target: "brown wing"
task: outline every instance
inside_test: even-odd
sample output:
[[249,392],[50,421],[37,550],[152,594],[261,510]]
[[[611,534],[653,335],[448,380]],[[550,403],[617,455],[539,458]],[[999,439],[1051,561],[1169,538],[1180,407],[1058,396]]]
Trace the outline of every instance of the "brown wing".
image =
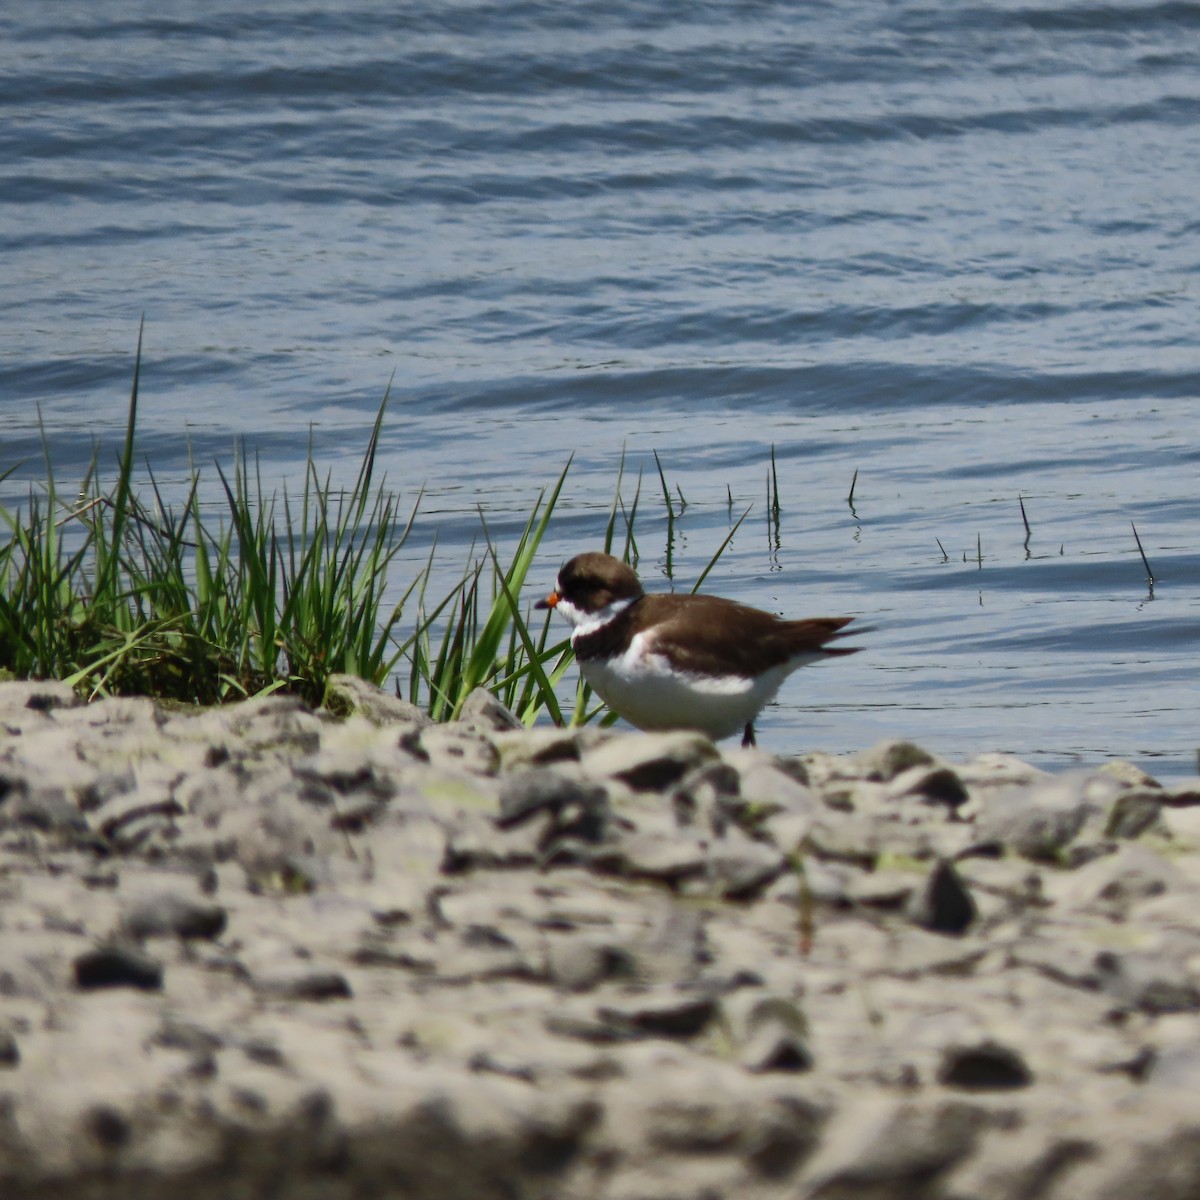
[[679,668],[700,674],[727,674],[731,668],[744,675],[757,674],[804,654],[842,655],[856,652],[859,647],[829,647],[826,643],[847,635],[843,630],[854,618],[845,617],[786,620],[766,612],[721,597],[655,595],[642,598],[629,614],[635,628],[655,622],[655,646],[669,655]]

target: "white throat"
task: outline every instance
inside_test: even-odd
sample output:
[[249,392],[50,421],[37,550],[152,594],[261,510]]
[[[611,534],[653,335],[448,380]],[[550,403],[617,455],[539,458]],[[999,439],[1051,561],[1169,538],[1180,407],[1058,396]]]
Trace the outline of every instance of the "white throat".
[[567,600],[560,599],[555,610],[566,618],[573,627],[572,644],[578,638],[595,632],[608,624],[633,603],[633,598],[624,598],[612,602],[596,612],[586,612]]

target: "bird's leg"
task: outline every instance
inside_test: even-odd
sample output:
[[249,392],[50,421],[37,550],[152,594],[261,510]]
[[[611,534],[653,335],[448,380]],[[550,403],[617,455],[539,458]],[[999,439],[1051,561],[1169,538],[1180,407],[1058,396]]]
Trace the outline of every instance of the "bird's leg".
[[754,731],[753,722],[746,722],[742,742],[742,748],[752,747],[756,747],[756,740]]

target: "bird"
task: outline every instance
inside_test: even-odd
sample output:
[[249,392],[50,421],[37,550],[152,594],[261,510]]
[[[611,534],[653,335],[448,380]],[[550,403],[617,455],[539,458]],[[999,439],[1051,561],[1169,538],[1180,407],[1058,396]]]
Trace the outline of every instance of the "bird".
[[571,642],[582,675],[612,711],[642,730],[694,730],[718,740],[742,732],[742,747],[756,746],[754,721],[793,670],[816,662],[857,652],[862,647],[829,645],[846,636],[852,616],[789,620],[733,600],[706,594],[646,593],[632,566],[605,552],[584,552],[562,565],[553,590],[533,607],[561,614],[572,625]]

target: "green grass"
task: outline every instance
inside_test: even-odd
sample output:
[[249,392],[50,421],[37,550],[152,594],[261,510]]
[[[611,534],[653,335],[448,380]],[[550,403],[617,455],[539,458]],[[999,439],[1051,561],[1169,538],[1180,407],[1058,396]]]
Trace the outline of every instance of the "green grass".
[[383,606],[387,568],[407,541],[415,512],[402,516],[393,497],[373,487],[375,457],[387,398],[381,406],[353,490],[336,494],[309,461],[299,498],[284,493],[281,520],[274,499],[264,496],[258,464],[239,456],[231,477],[217,467],[228,510],[215,530],[202,518],[196,469],[181,507],[171,510],[151,473],[148,506],[132,488],[140,364],[140,343],[125,436],[113,487],[99,492],[95,457],[80,492],[98,494],[60,515],[63,508],[47,453],[45,490],[32,493],[22,513],[0,512],[10,536],[0,547],[0,666],[18,678],[63,678],[87,698],[116,694],[146,694],[183,702],[212,704],[285,688],[319,704],[329,675],[345,671],[382,683],[402,656],[394,641],[405,600],[387,612]]
[[[566,720],[555,691],[573,662],[565,629],[552,629],[550,613],[537,625],[519,598],[568,476],[571,462],[538,498],[511,555],[503,560],[480,512],[481,539],[456,585],[441,598],[429,595],[437,545],[390,606],[387,572],[411,537],[421,498],[406,512],[376,479],[376,458],[388,397],[381,403],[353,487],[341,492],[316,470],[310,449],[300,494],[265,495],[259,461],[237,452],[231,473],[217,466],[225,506],[216,520],[201,513],[199,474],[193,464],[183,503],[169,507],[151,471],[144,500],[133,484],[142,338],[140,334],[125,435],[112,485],[102,488],[95,455],[72,507],[58,491],[47,449],[44,483],[16,513],[0,508],[6,539],[0,534],[0,671],[16,678],[62,678],[86,698],[135,693],[188,704],[215,704],[283,690],[320,705],[331,675],[345,672],[397,690],[441,720],[454,717],[475,687],[488,688],[528,725],[544,712],[558,725]],[[622,459],[603,548],[636,562],[635,522],[641,492],[640,475],[631,505],[621,496],[626,467]],[[580,682],[572,720],[581,724],[603,711]],[[675,516],[661,465],[655,456],[671,526]],[[736,524],[701,577],[707,574],[736,531]]]

